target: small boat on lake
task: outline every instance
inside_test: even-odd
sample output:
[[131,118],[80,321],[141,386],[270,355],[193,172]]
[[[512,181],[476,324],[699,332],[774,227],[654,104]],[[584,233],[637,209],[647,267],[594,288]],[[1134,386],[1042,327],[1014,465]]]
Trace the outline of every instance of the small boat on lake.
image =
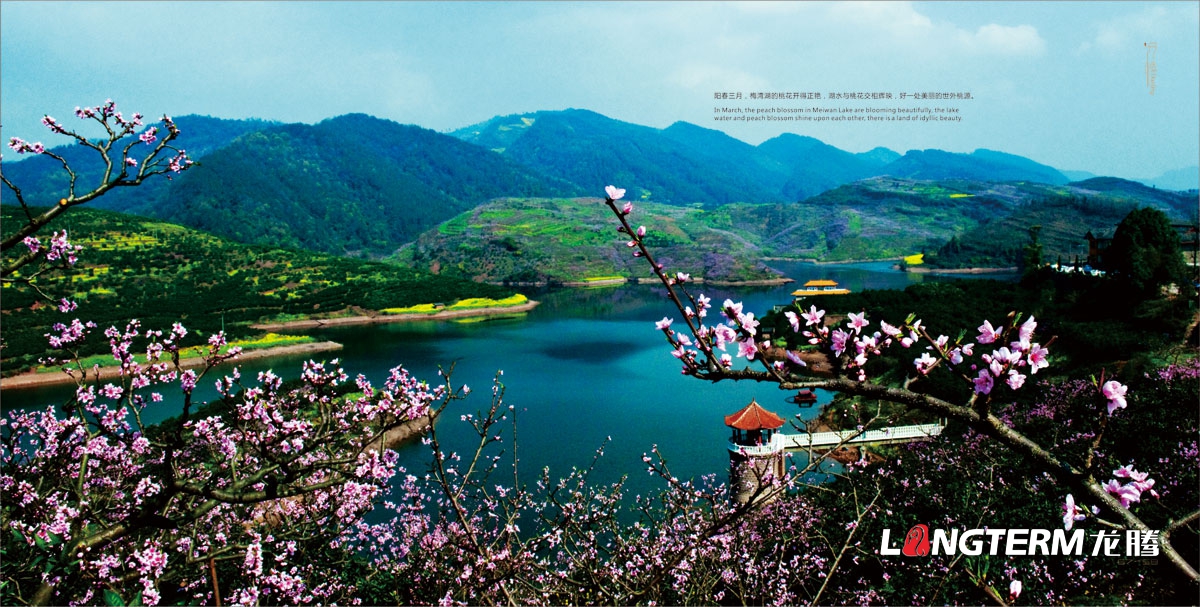
[[849,289],[841,287],[836,281],[825,279],[807,281],[802,288],[797,290],[792,293],[794,297],[798,298],[817,295],[842,295],[850,293]]

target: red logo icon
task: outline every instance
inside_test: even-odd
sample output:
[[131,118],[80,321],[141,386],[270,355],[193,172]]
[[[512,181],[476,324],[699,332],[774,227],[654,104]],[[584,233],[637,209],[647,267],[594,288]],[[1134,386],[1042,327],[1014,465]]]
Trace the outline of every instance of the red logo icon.
[[926,556],[930,554],[931,547],[928,526],[924,524],[917,524],[912,527],[906,535],[902,551],[905,556]]

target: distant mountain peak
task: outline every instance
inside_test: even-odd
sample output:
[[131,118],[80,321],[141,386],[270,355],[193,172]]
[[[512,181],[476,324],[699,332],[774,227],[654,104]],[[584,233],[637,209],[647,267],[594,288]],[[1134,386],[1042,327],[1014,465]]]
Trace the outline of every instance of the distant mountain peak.
[[876,164],[881,167],[894,161],[900,158],[902,155],[886,147],[878,146],[866,152],[855,154],[860,158]]
[[1191,166],[1167,171],[1156,177],[1137,180],[1149,186],[1179,191],[1194,190],[1200,188],[1200,166]]
[[1056,185],[1068,184],[1069,179],[1056,169],[1022,156],[981,148],[969,154],[956,153],[937,149],[911,150],[882,169],[886,173],[899,176],[930,180],[953,179],[957,178],[987,181],[1026,181]]

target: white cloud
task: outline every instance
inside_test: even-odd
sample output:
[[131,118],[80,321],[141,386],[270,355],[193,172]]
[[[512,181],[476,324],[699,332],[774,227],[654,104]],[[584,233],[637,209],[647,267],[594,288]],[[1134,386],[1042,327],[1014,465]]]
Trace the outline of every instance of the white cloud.
[[979,53],[1012,56],[1023,56],[1040,55],[1046,51],[1046,43],[1035,27],[1029,25],[1009,26],[1004,26],[996,24],[989,24],[980,27],[974,34],[964,38],[964,43],[966,47]]
[[1108,53],[1121,52],[1140,47],[1145,43],[1157,41],[1173,35],[1178,29],[1191,27],[1193,33],[1197,22],[1195,6],[1179,5],[1168,7],[1159,5],[1147,7],[1136,13],[1124,15],[1095,24],[1092,28],[1091,36],[1076,48],[1077,53],[1095,52]]
[[947,21],[935,22],[908,2],[846,2],[829,5],[829,16],[847,27],[847,31],[863,32],[873,39],[876,44],[885,45],[896,51],[903,50],[926,56],[961,53],[998,56],[1033,56],[1045,53],[1046,43],[1036,27],[1027,24],[1009,25],[990,23],[979,27],[974,32]]
[[934,25],[928,17],[920,13],[908,2],[865,2],[856,1],[837,3],[830,5],[829,15],[838,20],[869,28],[887,30],[897,34],[910,35],[931,29]]

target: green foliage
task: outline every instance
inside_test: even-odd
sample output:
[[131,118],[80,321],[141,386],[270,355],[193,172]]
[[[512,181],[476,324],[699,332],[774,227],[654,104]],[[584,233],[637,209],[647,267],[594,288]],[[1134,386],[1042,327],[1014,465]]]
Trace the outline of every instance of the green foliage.
[[1182,258],[1179,236],[1164,213],[1154,208],[1140,208],[1132,211],[1121,221],[1105,254],[1106,269],[1130,288],[1148,297],[1156,294],[1161,286],[1171,283],[1185,285],[1188,274]]
[[1041,225],[1033,225],[1028,228],[1029,242],[1023,249],[1023,253],[1022,262],[1020,267],[1023,272],[1031,272],[1042,266],[1042,246],[1038,240],[1041,229]]
[[[512,294],[511,290],[386,264],[273,247],[239,245],[214,236],[173,225],[107,211],[77,209],[65,219],[72,241],[85,247],[75,268],[38,278],[43,289],[55,296],[76,299],[80,307],[75,316],[93,320],[103,328],[136,317],[148,328],[169,328],[174,321],[185,322],[195,339],[225,328],[233,339],[257,334],[248,324],[281,315],[334,315],[435,302],[451,302],[470,297],[502,298]],[[3,286],[4,369],[11,372],[30,365],[46,352],[46,337],[53,323],[63,321],[63,315],[39,300],[28,287],[7,283]],[[19,227],[20,209],[0,206],[5,231]],[[93,348],[82,355],[101,354],[108,350],[99,340],[93,340]]]

